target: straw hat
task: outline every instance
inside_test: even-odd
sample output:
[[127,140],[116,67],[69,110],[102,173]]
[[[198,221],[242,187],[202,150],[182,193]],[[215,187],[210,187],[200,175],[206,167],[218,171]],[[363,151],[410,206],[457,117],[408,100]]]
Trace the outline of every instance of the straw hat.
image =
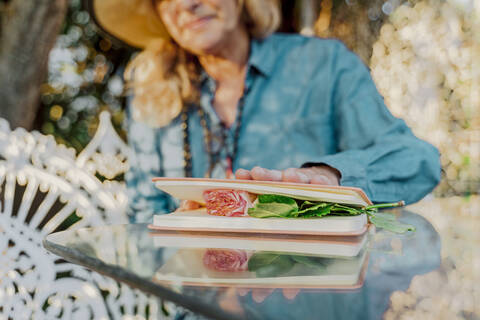
[[156,10],[154,9],[152,0],[84,0],[85,6],[93,18],[95,22],[103,31],[124,43],[137,48],[143,49],[153,40],[161,38],[169,38],[169,35]]

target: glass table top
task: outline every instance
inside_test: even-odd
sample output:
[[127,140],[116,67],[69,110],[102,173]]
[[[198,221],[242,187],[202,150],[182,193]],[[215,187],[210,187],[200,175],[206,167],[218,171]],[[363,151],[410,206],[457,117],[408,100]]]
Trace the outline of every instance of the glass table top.
[[425,200],[413,206],[392,210],[399,220],[416,226],[417,232],[400,235],[373,228],[360,237],[341,237],[211,233],[200,233],[150,230],[146,224],[104,226],[64,231],[47,236],[43,244],[47,249],[69,261],[86,267],[146,292],[175,303],[203,316],[220,319],[308,319],[320,316],[330,319],[371,319],[423,312],[430,306],[433,313],[445,306],[451,313],[453,299],[462,299],[458,308],[468,315],[478,314],[478,290],[473,286],[455,291],[448,287],[451,276],[457,276],[457,285],[470,283],[479,277],[473,266],[456,266],[462,262],[479,264],[478,217],[473,212],[478,206],[478,199],[449,198]]

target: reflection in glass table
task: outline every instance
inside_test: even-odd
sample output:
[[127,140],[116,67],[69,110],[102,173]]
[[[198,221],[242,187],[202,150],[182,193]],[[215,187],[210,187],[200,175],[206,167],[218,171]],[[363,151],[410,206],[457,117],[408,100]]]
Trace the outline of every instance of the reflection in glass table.
[[390,304],[392,292],[407,290],[413,277],[440,268],[440,236],[426,219],[405,209],[392,210],[401,221],[417,226],[417,232],[403,235],[372,229],[363,236],[354,237],[276,236],[209,233],[155,232],[148,229],[146,224],[107,226],[61,232],[49,235],[43,242],[47,249],[74,263],[79,264],[183,307],[203,316],[219,319],[312,319],[321,316],[326,319],[373,319],[382,317]]

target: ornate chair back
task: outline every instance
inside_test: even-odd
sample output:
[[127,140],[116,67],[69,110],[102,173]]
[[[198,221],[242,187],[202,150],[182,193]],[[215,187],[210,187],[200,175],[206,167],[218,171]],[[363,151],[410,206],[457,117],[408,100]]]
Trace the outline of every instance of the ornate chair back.
[[[94,175],[106,168],[101,166],[95,167],[91,164],[111,158],[114,150],[121,150],[125,155],[129,152],[119,137],[116,142],[120,149],[111,148],[99,142],[109,141],[103,126],[98,131],[104,138],[99,138],[76,159],[74,150],[56,144],[53,137],[34,132],[30,133],[21,128],[11,131],[5,119],[0,119],[0,304],[0,313],[11,319],[48,318],[75,319],[94,319],[123,318],[135,315],[135,319],[156,318],[160,315],[157,300],[100,275],[64,261],[46,251],[42,246],[44,236],[55,231],[91,226],[127,223],[125,189],[121,182],[103,182]],[[117,168],[126,171],[127,161],[126,155]],[[114,170],[110,167],[103,173],[107,179]],[[110,151],[103,160],[97,151],[104,151]],[[109,119],[104,114],[102,122],[108,121],[111,126]],[[122,159],[123,155],[117,155],[117,159]],[[112,259],[122,258],[120,254]]]

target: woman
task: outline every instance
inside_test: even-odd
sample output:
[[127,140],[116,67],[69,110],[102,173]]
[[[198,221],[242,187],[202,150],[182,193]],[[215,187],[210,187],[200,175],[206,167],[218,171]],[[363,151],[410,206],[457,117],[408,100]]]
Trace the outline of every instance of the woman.
[[[433,189],[440,179],[439,155],[434,147],[416,138],[402,120],[393,117],[386,108],[366,68],[355,55],[337,41],[273,33],[279,24],[279,8],[276,0],[92,0],[98,24],[121,40],[144,49],[128,66],[125,75],[133,91],[130,109],[129,141],[137,156],[131,162],[131,169],[126,178],[129,186],[133,221],[150,221],[152,213],[172,212],[178,206],[168,196],[155,189],[150,181],[155,176],[231,177],[233,171],[238,179],[268,180],[353,186],[362,188],[374,202],[405,200],[408,204],[418,200]],[[191,207],[192,203],[186,203],[183,207]]]

